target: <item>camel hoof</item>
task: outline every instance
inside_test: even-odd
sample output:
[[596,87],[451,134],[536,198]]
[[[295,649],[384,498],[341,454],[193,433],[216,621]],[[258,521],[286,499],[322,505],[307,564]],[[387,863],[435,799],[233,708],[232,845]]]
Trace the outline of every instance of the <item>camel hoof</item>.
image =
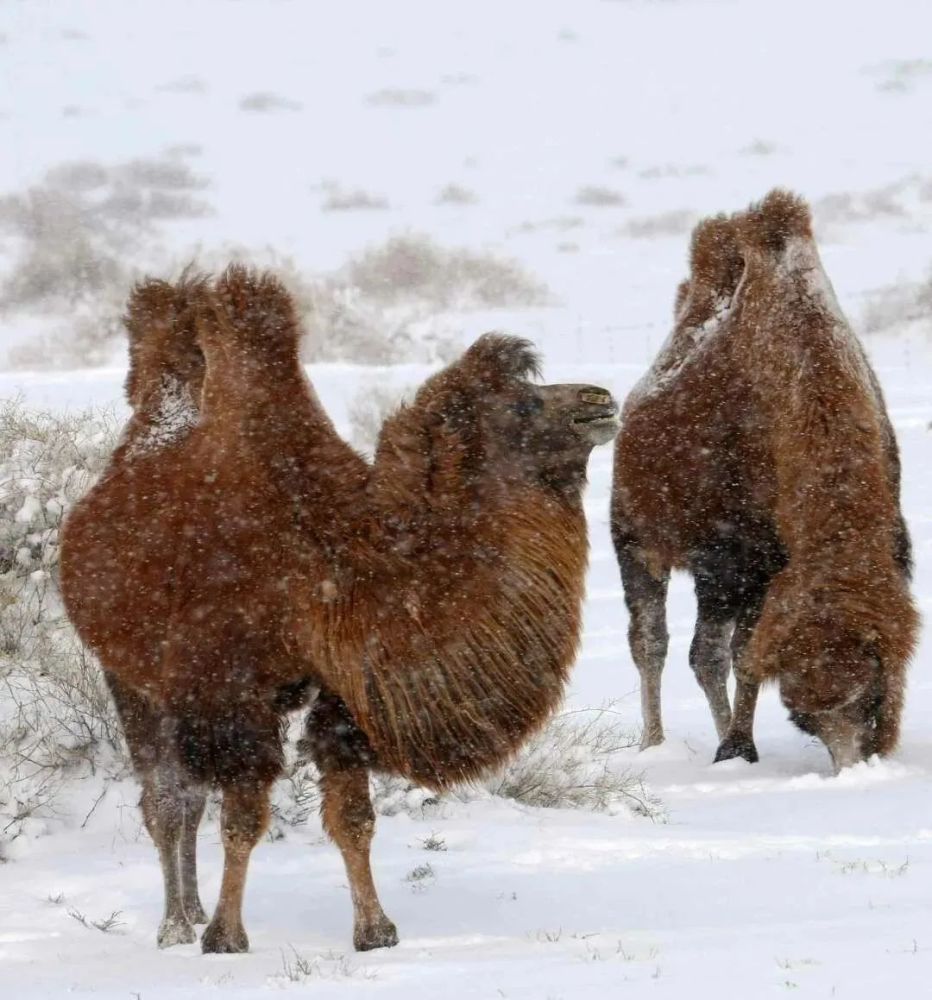
[[758,753],[752,737],[740,734],[726,736],[719,746],[714,759],[715,763],[737,758],[743,759],[750,763],[757,763],[759,759]]
[[195,925],[206,924],[209,922],[209,918],[199,900],[194,901],[196,902],[190,904],[186,903],[185,908],[186,913],[190,922]]
[[354,929],[354,946],[357,951],[367,951],[380,948],[394,947],[399,941],[396,927],[388,918],[383,916],[380,920],[364,927]]
[[665,738],[662,730],[657,730],[649,731],[645,730],[642,736],[639,749],[643,751],[655,746],[661,745]]
[[197,940],[197,935],[189,921],[175,918],[166,918],[161,922],[157,937],[158,948],[166,948],[181,944],[191,944]]
[[244,953],[249,950],[249,941],[244,928],[240,925],[231,928],[215,920],[206,927],[201,939],[201,946],[203,954],[229,954]]

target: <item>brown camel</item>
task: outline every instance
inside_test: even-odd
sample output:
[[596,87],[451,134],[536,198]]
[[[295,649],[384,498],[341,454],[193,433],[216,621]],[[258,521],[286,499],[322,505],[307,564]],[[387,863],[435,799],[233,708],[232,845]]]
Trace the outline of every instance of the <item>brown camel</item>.
[[[760,682],[775,679],[792,721],[824,742],[837,769],[896,747],[907,663],[914,645],[918,619],[909,593],[910,543],[899,505],[900,470],[897,446],[877,381],[821,267],[805,202],[778,189],[743,214],[711,218],[698,225],[692,237],[690,278],[678,291],[673,335],[624,405],[622,430],[616,444],[611,526],[630,615],[629,640],[640,675],[645,748],[663,741],[659,684],[667,648],[665,601],[670,568],[686,569],[694,576],[698,610],[689,661],[709,701],[720,742],[716,761],[739,756],[754,762],[753,719]],[[733,713],[727,699],[726,680],[733,663],[737,684]]]
[[[371,469],[333,430],[298,362],[299,331],[291,301],[276,279],[231,266],[213,288],[192,280],[175,290],[151,281],[136,289],[129,313],[136,373],[129,377],[135,412],[104,476],[69,517],[62,536],[62,587],[69,614],[84,642],[98,655],[136,736],[144,815],[163,862],[166,908],[159,944],[192,940],[197,896],[190,831],[210,784],[223,789],[221,827],[226,858],[220,900],[201,942],[205,951],[246,951],[241,908],[248,858],[267,823],[269,786],[281,770],[281,715],[320,690],[308,721],[308,743],[322,774],[323,823],[343,853],[352,891],[357,949],[392,945],[398,936],[379,904],[368,863],[374,820],[368,789],[368,769],[379,768],[439,789],[502,764],[558,705],[579,639],[587,543],[581,496],[589,451],[617,431],[617,407],[607,391],[590,386],[534,384],[537,360],[526,341],[491,333],[479,339],[459,361],[425,382],[415,400],[385,423]],[[204,362],[191,361],[190,326]],[[158,342],[151,352],[134,343],[150,336]]]

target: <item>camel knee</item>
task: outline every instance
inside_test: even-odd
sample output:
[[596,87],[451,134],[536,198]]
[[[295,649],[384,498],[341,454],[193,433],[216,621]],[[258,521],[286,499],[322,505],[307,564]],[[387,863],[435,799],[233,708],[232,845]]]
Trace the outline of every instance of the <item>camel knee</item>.
[[140,807],[146,829],[155,844],[161,848],[166,841],[175,842],[181,834],[184,820],[184,798],[180,790],[169,783],[153,776],[143,778],[143,788],[140,798]]
[[654,673],[658,674],[662,672],[668,650],[669,636],[662,607],[632,609],[629,627],[629,642],[635,663],[640,673]]
[[258,842],[268,827],[270,819],[269,786],[248,784],[224,789],[221,819],[221,836],[225,849],[250,851]]
[[699,683],[704,689],[721,687],[725,685],[731,665],[731,654],[730,643],[732,628],[731,622],[699,622],[691,644],[689,655],[690,665]]
[[366,849],[374,836],[375,818],[368,787],[368,772],[360,767],[348,770],[328,773],[322,776],[321,783],[323,794],[321,812],[324,830],[340,847]]

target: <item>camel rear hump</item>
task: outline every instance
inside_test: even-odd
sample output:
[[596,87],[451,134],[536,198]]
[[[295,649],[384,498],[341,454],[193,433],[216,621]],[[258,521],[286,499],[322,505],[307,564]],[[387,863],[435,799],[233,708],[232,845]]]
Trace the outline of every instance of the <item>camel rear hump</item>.
[[292,297],[283,284],[274,274],[257,270],[240,264],[232,264],[225,269],[214,286],[214,302],[202,312],[198,337],[210,365],[233,353],[260,362],[296,361],[301,333]]
[[740,250],[746,258],[754,254],[759,254],[772,257],[782,255],[794,239],[814,243],[811,214],[808,204],[803,198],[787,190],[778,188],[768,193],[760,202],[752,205],[744,212],[738,213],[733,217]]

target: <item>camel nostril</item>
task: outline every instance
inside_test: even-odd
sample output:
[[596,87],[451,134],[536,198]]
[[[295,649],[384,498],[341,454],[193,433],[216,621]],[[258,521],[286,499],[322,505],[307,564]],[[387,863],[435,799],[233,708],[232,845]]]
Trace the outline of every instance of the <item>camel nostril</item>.
[[611,395],[606,392],[593,389],[582,389],[578,394],[578,400],[582,403],[606,406],[614,406],[614,402]]

